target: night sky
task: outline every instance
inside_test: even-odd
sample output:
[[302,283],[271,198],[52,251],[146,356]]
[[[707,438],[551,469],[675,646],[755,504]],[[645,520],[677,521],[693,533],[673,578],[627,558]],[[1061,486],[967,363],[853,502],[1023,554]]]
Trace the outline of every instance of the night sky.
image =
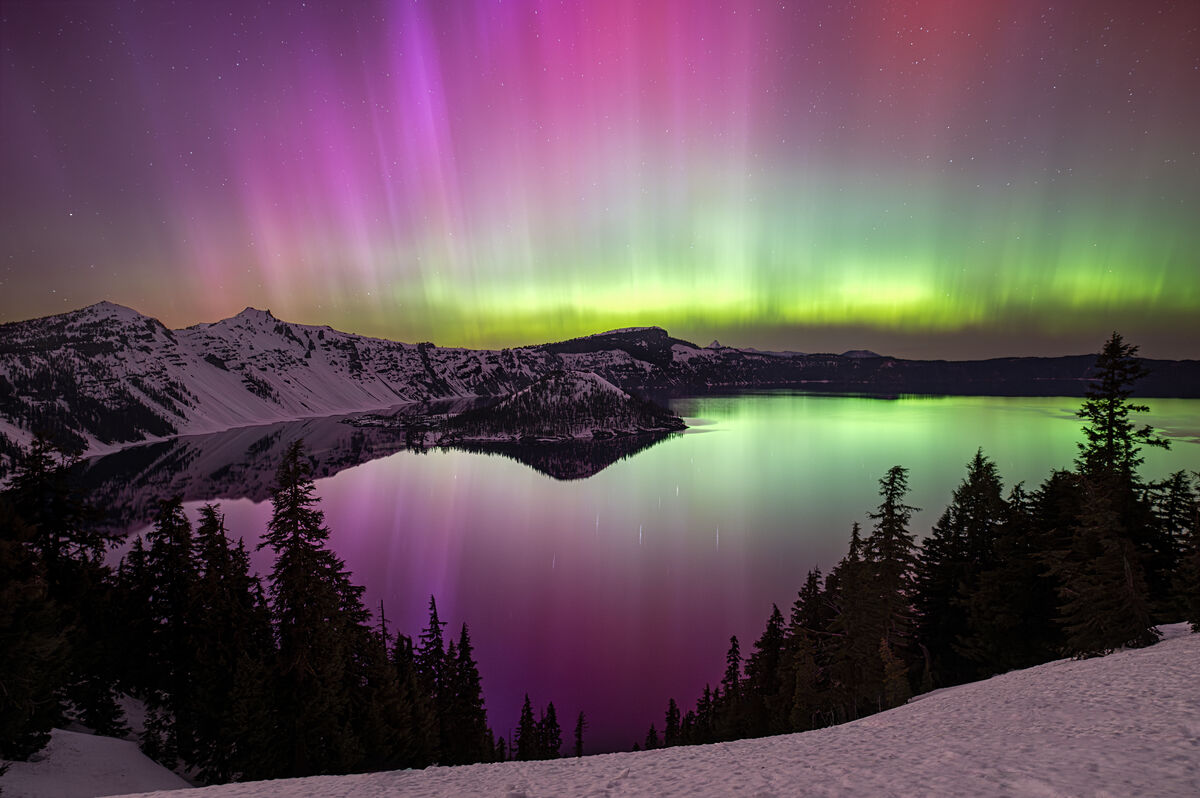
[[110,298],[177,326],[229,316],[249,304],[283,318],[409,341],[495,346],[535,343],[622,326],[656,324],[698,342],[817,351],[866,347],[896,355],[954,357],[1094,352],[1114,327],[1154,357],[1197,357],[1200,326],[1200,1],[1072,0],[1068,2],[625,2],[249,2],[75,2],[2,0],[0,15],[0,322],[54,313]]

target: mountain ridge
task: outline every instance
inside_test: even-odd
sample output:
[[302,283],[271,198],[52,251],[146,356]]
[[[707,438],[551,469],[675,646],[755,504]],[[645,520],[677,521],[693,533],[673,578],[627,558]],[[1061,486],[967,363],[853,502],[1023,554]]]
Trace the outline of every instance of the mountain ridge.
[[[376,410],[406,403],[452,398],[508,396],[556,370],[590,372],[626,392],[687,394],[774,388],[895,395],[906,393],[1022,395],[1081,395],[1086,386],[1095,356],[1085,355],[1051,358],[1000,358],[978,361],[903,360],[891,357],[863,357],[858,349],[841,355],[768,352],[730,347],[708,348],[672,336],[660,326],[625,328],[555,342],[496,350],[405,343],[279,320],[268,310],[249,307],[229,318],[173,330],[134,309],[106,301],[73,311],[0,325],[0,459],[12,456],[40,428],[93,455],[134,443],[285,420]],[[1140,396],[1200,397],[1200,361],[1145,361],[1154,373],[1141,384]]]

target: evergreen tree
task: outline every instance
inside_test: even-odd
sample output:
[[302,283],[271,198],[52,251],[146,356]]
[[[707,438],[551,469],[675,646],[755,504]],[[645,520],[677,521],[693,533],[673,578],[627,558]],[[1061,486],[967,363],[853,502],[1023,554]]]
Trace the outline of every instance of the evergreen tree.
[[117,534],[103,531],[97,523],[97,511],[84,500],[77,481],[78,454],[61,447],[43,434],[36,434],[28,450],[15,464],[7,494],[16,514],[32,532],[27,544],[39,558],[49,600],[56,606],[61,626],[69,639],[67,673],[59,698],[59,709],[68,710],[84,725],[100,734],[119,736],[127,732],[115,690],[119,670],[117,641],[106,631],[120,627],[120,615],[115,605],[112,571],[104,562],[105,551],[117,542]]
[[831,619],[828,610],[828,605],[822,600],[822,574],[819,568],[815,567],[807,573],[805,582],[792,606],[787,634],[790,639],[803,631],[816,636],[825,632]]
[[790,656],[793,664],[790,670],[792,675],[790,699],[787,703],[788,711],[788,719],[787,730],[797,732],[817,728],[820,724],[818,719],[822,704],[818,682],[819,673],[812,646],[807,633],[802,633],[792,641]]
[[1060,575],[1061,621],[1066,631],[1066,652],[1079,658],[1104,654],[1121,647],[1137,647],[1152,644],[1158,637],[1152,626],[1147,593],[1139,556],[1131,542],[1123,536],[1118,517],[1112,508],[1108,494],[1085,479],[1085,506],[1074,531],[1071,549],[1056,561],[1054,568]]
[[400,695],[399,705],[402,711],[397,724],[404,733],[405,746],[400,753],[399,765],[406,767],[424,767],[436,761],[436,746],[439,734],[438,720],[435,714],[431,697],[425,689],[425,683],[419,673],[412,639],[404,635],[398,635],[392,650],[392,663],[396,672]]
[[882,690],[883,677],[878,651],[878,640],[884,627],[879,598],[870,563],[863,558],[864,545],[859,533],[859,526],[856,522],[852,527],[849,551],[833,570],[826,581],[826,597],[835,615],[831,623],[827,653],[831,698],[837,708],[835,720],[839,722],[856,718],[871,705],[871,699]]
[[391,636],[387,628],[386,617],[381,601],[378,625],[366,638],[368,646],[362,654],[365,661],[365,682],[355,694],[357,699],[354,715],[354,723],[357,736],[363,743],[364,753],[362,768],[371,772],[400,767],[410,743],[411,729],[407,722],[406,708],[403,704],[402,689],[398,675],[390,660]]
[[1096,381],[1087,389],[1086,398],[1077,415],[1086,422],[1083,427],[1084,441],[1079,444],[1080,456],[1077,464],[1081,472],[1093,478],[1102,475],[1115,475],[1127,481],[1136,480],[1136,469],[1144,460],[1139,454],[1141,446],[1169,448],[1169,441],[1156,435],[1149,425],[1137,427],[1131,419],[1132,414],[1149,412],[1149,407],[1130,402],[1134,384],[1149,372],[1137,357],[1138,347],[1124,343],[1122,336],[1114,331],[1096,358]]
[[[269,612],[262,595],[262,586],[250,570],[250,558],[242,540],[234,544],[229,540],[219,507],[211,504],[202,507],[194,547],[199,573],[192,583],[190,610],[192,616],[190,705],[187,710],[192,719],[195,748],[190,762],[197,767],[200,780],[209,783],[229,781],[239,775],[239,764],[234,760],[237,747],[246,748],[256,732],[236,721],[257,713],[251,707],[263,707],[272,687],[264,672],[275,655]],[[261,750],[241,755],[266,756]]]
[[537,729],[540,753],[540,758],[545,759],[559,758],[562,744],[562,734],[553,702],[549,702],[544,715],[540,718]]
[[882,709],[889,709],[904,704],[911,695],[911,691],[907,675],[907,669],[902,661],[894,655],[885,638],[880,638],[879,653],[883,667],[884,679],[884,689]]
[[580,711],[575,725],[574,736],[574,754],[576,758],[582,757],[584,744],[584,734],[587,724],[584,712]]
[[452,695],[449,682],[448,668],[443,632],[446,623],[439,618],[435,599],[431,594],[429,604],[429,624],[419,635],[419,644],[415,652],[415,660],[422,690],[428,695],[436,724],[436,735],[434,739],[434,759],[441,764],[448,753],[450,731],[446,722],[451,711]]
[[1153,512],[1160,539],[1166,543],[1170,550],[1169,560],[1164,564],[1169,575],[1170,593],[1157,610],[1156,615],[1162,622],[1170,622],[1188,616],[1189,597],[1189,586],[1192,582],[1190,558],[1196,528],[1200,523],[1200,496],[1192,486],[1192,481],[1186,472],[1178,471],[1162,482],[1153,486]]
[[951,503],[922,544],[917,570],[915,603],[917,614],[917,637],[931,661],[931,681],[933,686],[957,684],[970,679],[974,673],[975,665],[960,652],[961,641],[969,635],[968,610],[970,596],[977,590],[981,573],[995,565],[994,546],[1007,513],[995,464],[979,450],[967,467],[967,476],[954,492]]
[[542,750],[538,724],[534,717],[532,705],[528,695],[526,693],[517,728],[515,747],[515,759],[522,761],[532,761],[542,758]]
[[777,606],[773,605],[771,613],[763,633],[756,642],[753,651],[746,664],[747,698],[745,734],[759,736],[782,730],[773,728],[773,716],[780,714],[775,706],[780,692],[780,675],[785,645],[784,622],[783,616]]
[[1035,506],[1041,499],[1030,496],[1019,483],[1012,489],[1006,502],[1005,517],[998,531],[994,547],[995,563],[980,574],[977,588],[966,598],[967,633],[956,649],[974,665],[973,677],[985,677],[1011,670],[1029,667],[1053,659],[1060,645],[1061,629],[1055,622],[1057,601],[1056,579],[1047,571],[1045,553],[1050,547],[1037,521]]
[[363,625],[367,614],[361,603],[361,589],[351,584],[343,563],[325,547],[329,536],[322,511],[318,509],[311,464],[303,454],[302,442],[296,441],[285,454],[276,475],[277,484],[272,497],[274,511],[261,546],[270,546],[277,556],[271,579],[271,606],[279,652],[280,701],[277,707],[283,768],[288,775],[348,772],[362,761],[363,753],[352,727],[353,700],[349,687],[362,677],[354,671],[356,638],[365,633]]
[[61,723],[61,708],[58,694],[66,680],[70,659],[67,638],[60,627],[60,613],[48,594],[44,568],[36,553],[28,546],[34,531],[20,519],[9,501],[0,495],[0,758],[23,760],[42,749],[49,740],[51,728]]
[[663,747],[669,747],[681,744],[681,717],[680,710],[674,698],[670,698],[665,717],[663,740]]
[[714,695],[715,729],[718,739],[723,740],[739,739],[744,733],[744,717],[743,694],[741,679],[741,659],[740,646],[736,635],[730,637],[730,645],[726,657],[726,667],[720,687],[722,692],[719,698]]
[[473,657],[473,648],[465,622],[461,628],[459,640],[453,657],[447,654],[447,664],[452,676],[449,680],[451,684],[448,717],[451,730],[448,736],[452,749],[444,764],[466,764],[487,761],[490,738],[487,724],[479,672]]
[[196,622],[192,607],[198,575],[197,560],[193,549],[192,526],[184,513],[181,496],[161,501],[152,529],[147,534],[144,562],[139,577],[147,581],[138,586],[136,597],[144,600],[150,624],[149,657],[153,678],[145,685],[146,723],[141,746],[151,758],[170,767],[195,760],[195,733],[193,709],[198,705],[191,694],[195,681],[192,667],[194,658],[193,635]]
[[877,511],[868,515],[875,523],[871,534],[865,542],[866,559],[870,562],[879,602],[876,611],[881,614],[883,625],[882,634],[891,646],[902,647],[907,644],[911,626],[916,558],[915,535],[908,529],[912,514],[919,509],[902,503],[908,491],[907,470],[898,465],[892,467],[879,482],[881,502]]
[[647,732],[643,746],[643,750],[647,751],[661,748],[658,735],[655,725],[652,723]]

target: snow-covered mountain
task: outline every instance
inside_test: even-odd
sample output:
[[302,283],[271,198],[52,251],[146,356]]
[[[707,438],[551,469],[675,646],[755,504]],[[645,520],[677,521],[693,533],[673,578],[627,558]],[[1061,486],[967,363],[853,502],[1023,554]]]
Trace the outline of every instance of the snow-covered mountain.
[[[1179,624],[1164,628],[1167,638],[1152,647],[1081,661],[1063,660],[924,695],[902,707],[839,726],[797,734],[719,744],[536,762],[517,762],[233,784],[204,788],[204,798],[275,798],[418,795],[439,798],[468,795],[537,798],[543,796],[809,796],[831,798],[858,796],[1145,796],[1192,798],[1200,793],[1200,637]],[[29,798],[59,794],[51,771],[43,778],[21,782]],[[155,792],[143,798],[181,798],[189,793]]]
[[519,354],[439,348],[428,344],[411,345],[339,332],[329,328],[281,322],[268,312],[249,308],[229,319],[174,331],[128,308],[104,302],[71,313],[0,326],[0,433],[17,442],[28,441],[32,430],[43,426],[65,434],[90,452],[105,451],[123,443],[182,434],[211,432],[244,425],[365,410],[442,397],[506,394],[525,386],[549,368],[549,356],[527,350]]
[[[559,342],[504,350],[474,350],[395,342],[282,321],[265,311],[248,308],[230,319],[174,330],[129,308],[105,302],[69,313],[0,325],[0,463],[42,428],[94,454],[134,442],[292,419],[356,412],[440,398],[501,396],[515,393],[548,374],[560,371],[591,372],[624,391],[668,391],[683,393],[762,387],[799,387],[811,390],[1030,395],[1079,395],[1085,387],[1095,357],[1016,358],[982,361],[907,361],[886,357],[760,351],[722,346],[704,347],[673,337],[659,327],[628,328]],[[1145,361],[1153,373],[1140,385],[1143,396],[1200,396],[1200,361]]]

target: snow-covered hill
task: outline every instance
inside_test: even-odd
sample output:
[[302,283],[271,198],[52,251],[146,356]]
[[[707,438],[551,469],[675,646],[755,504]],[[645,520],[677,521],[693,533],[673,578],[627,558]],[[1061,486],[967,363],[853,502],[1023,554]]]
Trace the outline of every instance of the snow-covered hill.
[[0,793],[5,798],[88,798],[140,790],[175,790],[190,786],[184,779],[144,755],[134,741],[94,735],[82,732],[54,729],[47,747],[29,762],[12,762],[8,772],[0,777]]
[[531,763],[510,763],[226,785],[183,793],[159,792],[154,796],[214,798],[425,796],[432,798],[479,796],[540,798],[544,796],[920,796],[1200,796],[1200,637],[1177,625],[1166,628],[1167,639],[1152,647],[1084,661],[1064,660],[931,694],[905,706],[845,725],[800,734],[722,744]]

